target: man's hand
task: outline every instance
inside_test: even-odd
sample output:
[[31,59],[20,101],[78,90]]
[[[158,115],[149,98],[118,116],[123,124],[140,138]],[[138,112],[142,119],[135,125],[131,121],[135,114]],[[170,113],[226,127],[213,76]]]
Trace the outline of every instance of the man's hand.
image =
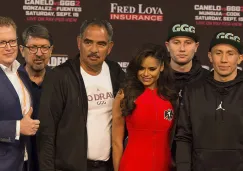
[[31,107],[28,112],[24,115],[23,119],[20,122],[20,133],[24,135],[35,135],[39,127],[40,121],[38,120],[33,120],[31,117],[33,112],[33,108]]

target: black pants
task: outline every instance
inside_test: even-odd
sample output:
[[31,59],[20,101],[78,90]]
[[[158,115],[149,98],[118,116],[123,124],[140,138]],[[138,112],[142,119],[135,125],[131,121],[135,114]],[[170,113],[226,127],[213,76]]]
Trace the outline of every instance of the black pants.
[[28,164],[26,160],[23,165],[23,167],[22,171],[28,171]]
[[111,171],[110,167],[109,166],[108,162],[100,161],[94,161],[88,160],[87,163],[87,171]]

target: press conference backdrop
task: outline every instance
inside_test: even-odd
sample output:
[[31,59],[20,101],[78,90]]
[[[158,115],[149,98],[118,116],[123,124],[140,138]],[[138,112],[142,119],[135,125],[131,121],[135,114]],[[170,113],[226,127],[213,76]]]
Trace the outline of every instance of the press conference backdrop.
[[[80,25],[84,20],[96,18],[110,20],[114,30],[114,35],[113,39],[115,44],[111,53],[108,58],[118,62],[125,69],[132,56],[133,50],[145,43],[151,43],[164,44],[167,36],[167,28],[172,22],[183,21],[196,26],[197,33],[200,37],[200,44],[197,55],[204,66],[211,68],[207,55],[209,43],[212,36],[215,32],[222,30],[232,30],[243,38],[243,0],[204,0],[186,1],[176,0],[172,1],[154,0],[63,0],[9,0],[1,2],[0,11],[0,16],[8,16],[14,19],[18,27],[18,36],[20,37],[23,30],[27,27],[34,24],[41,24],[47,27],[53,35],[54,39],[54,50],[49,65],[54,67],[64,62],[70,57],[75,56],[78,52],[76,38],[79,32]],[[18,60],[23,61],[19,53]]]

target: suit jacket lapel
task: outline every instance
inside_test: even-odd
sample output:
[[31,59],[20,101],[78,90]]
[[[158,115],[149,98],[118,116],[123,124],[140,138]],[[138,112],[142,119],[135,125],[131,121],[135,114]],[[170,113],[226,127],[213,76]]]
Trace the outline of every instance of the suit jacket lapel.
[[0,74],[1,84],[2,84],[11,92],[14,97],[15,98],[19,99],[19,98],[16,91],[15,90],[15,89],[10,81],[2,69],[0,67]]
[[20,70],[18,70],[18,73],[20,78],[24,84],[29,93],[31,100],[30,98],[31,102],[31,106],[33,106],[33,100],[31,99],[33,99],[32,95],[33,93],[33,89],[31,87],[31,83],[29,78],[27,74]]

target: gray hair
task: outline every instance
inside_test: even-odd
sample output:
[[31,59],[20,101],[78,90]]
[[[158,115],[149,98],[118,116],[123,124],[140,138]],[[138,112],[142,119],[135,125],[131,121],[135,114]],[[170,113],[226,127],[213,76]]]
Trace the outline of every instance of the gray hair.
[[97,26],[105,28],[108,34],[108,40],[111,41],[112,41],[113,34],[113,30],[112,25],[106,20],[102,20],[94,19],[92,20],[85,20],[82,24],[80,28],[80,36],[83,37],[83,34],[88,26]]

